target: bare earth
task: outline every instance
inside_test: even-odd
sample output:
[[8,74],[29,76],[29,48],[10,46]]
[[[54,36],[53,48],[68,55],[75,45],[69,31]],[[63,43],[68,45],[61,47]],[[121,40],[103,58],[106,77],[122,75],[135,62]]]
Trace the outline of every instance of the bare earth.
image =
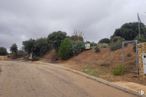
[[0,69],[1,67],[0,76],[0,97],[136,97],[136,96],[124,92],[109,86],[103,84],[92,80],[85,77],[65,70],[49,64],[36,64],[29,62],[9,61],[1,62],[0,63]]
[[143,90],[146,94],[146,86],[144,85],[143,85],[136,83],[130,82],[126,82],[120,81],[122,82],[115,82],[113,83],[119,86],[124,87],[128,89],[133,90],[139,92],[141,90]]

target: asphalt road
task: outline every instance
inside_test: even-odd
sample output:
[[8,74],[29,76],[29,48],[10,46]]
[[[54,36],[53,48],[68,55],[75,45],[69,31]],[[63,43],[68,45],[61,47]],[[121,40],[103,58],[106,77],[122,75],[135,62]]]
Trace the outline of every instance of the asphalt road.
[[1,61],[0,64],[1,71],[0,74],[0,97],[138,97],[133,95],[132,95],[114,88],[95,81],[69,71],[63,70],[65,69],[57,68],[56,66],[43,64],[37,64],[29,62],[9,61]]

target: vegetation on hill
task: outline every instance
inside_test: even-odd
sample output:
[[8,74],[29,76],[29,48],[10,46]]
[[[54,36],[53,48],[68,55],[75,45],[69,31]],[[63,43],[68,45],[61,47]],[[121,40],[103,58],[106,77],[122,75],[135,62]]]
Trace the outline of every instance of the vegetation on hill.
[[62,59],[66,59],[65,60],[69,58],[73,55],[72,50],[72,43],[70,39],[68,38],[67,38],[63,40],[60,46],[59,51],[59,55]]
[[57,52],[59,48],[61,43],[66,37],[67,33],[66,35],[66,32],[58,31],[59,32],[54,32],[48,35],[48,39],[47,37],[48,43],[51,47],[52,48],[56,50]]
[[122,47],[122,43],[124,39],[120,37],[116,36],[111,39],[110,48],[113,52],[114,51],[121,48]]
[[[79,54],[83,51],[85,50],[85,44],[84,39],[82,35],[82,31],[81,33],[75,32],[72,36],[68,36],[66,32],[58,31],[56,32],[54,32],[48,35],[48,37],[41,38],[37,39],[31,39],[24,41],[23,42],[23,49],[24,53],[26,52],[28,56],[36,57],[40,57],[44,56],[47,52],[54,50],[56,54],[53,54],[62,59],[67,59],[74,56]],[[113,51],[120,49],[122,46],[122,42],[125,40],[132,40],[136,39],[142,42],[146,41],[146,29],[144,24],[142,22],[140,25],[141,37],[138,37],[138,23],[136,22],[132,22],[134,23],[126,23],[121,26],[121,28],[115,30],[114,34],[112,35],[110,39],[106,38],[101,39],[98,43],[98,44],[93,42],[87,41],[89,44],[90,42],[92,49],[93,47],[96,53],[100,52],[100,49],[103,48],[109,48]],[[17,55],[18,51],[17,46],[16,44],[13,44],[10,49],[12,53]],[[67,50],[69,50],[68,52],[64,52]],[[68,57],[64,57],[63,54],[66,56]],[[25,53],[24,55],[26,55]],[[57,56],[58,55],[60,56]]]
[[[54,49],[57,54],[55,54],[61,56],[62,59],[66,59],[66,57],[63,57],[63,54],[65,54],[65,56],[68,54],[65,54],[66,51],[66,49],[70,49],[70,52],[72,53],[72,55],[71,54],[69,54],[71,58],[71,56],[73,56],[78,54],[84,50],[85,47],[84,47],[83,37],[80,36],[74,35],[73,36],[67,36],[66,32],[58,31],[58,32],[53,32],[53,33],[49,34],[47,38],[39,38],[39,39],[35,39],[35,40],[34,39],[30,39],[25,41],[23,41],[23,48],[25,52],[27,52],[27,53],[29,56],[32,55],[32,57],[41,57],[46,54],[47,52],[52,51]],[[69,44],[70,46],[69,47],[64,45],[65,45]],[[66,42],[67,40],[68,42]],[[69,58],[68,56],[67,58]],[[63,53],[63,54],[60,53]],[[66,43],[68,43],[66,44]],[[64,48],[62,49],[62,48]],[[62,51],[60,52],[60,51]],[[65,42],[64,41],[65,41]],[[68,42],[69,42],[69,43]],[[68,52],[67,52],[68,53]]]
[[32,52],[36,55],[34,56],[42,56],[47,53],[47,52],[50,48],[46,38],[39,38],[41,39],[37,39],[34,44],[34,52]]
[[11,53],[11,57],[15,59],[16,57],[17,59],[18,49],[18,48],[16,44],[12,44],[12,46],[10,48]]
[[[105,38],[101,39],[98,43],[87,41],[85,42],[83,36],[82,38],[81,33],[76,33],[72,36],[68,36],[66,32],[59,31],[49,34],[48,37],[41,38],[35,39],[31,39],[24,41],[23,42],[23,51],[21,51],[17,49],[17,45],[13,45],[11,48],[11,52],[16,53],[17,51],[17,56],[26,56],[27,58],[32,57],[32,60],[36,60],[41,57],[43,58],[46,56],[48,62],[48,60],[51,62],[56,62],[56,60],[61,59],[66,61],[64,61],[65,62],[71,66],[76,69],[92,75],[104,78],[112,81],[114,76],[114,81],[117,77],[117,81],[121,74],[123,76],[125,80],[132,80],[137,78],[130,77],[135,75],[135,74],[131,72],[138,72],[136,71],[137,69],[135,63],[135,52],[133,49],[133,45],[131,46],[127,45],[124,49],[125,53],[125,60],[127,60],[123,63],[122,60],[121,55],[124,51],[120,48],[122,47],[122,42],[126,40],[132,40],[136,39],[140,42],[145,42],[146,40],[146,30],[145,26],[141,22],[141,36],[139,39],[138,32],[138,23],[133,22],[135,23],[125,23],[125,24],[121,26],[121,28],[115,30],[114,34],[109,38],[111,39]],[[85,50],[85,43],[89,43],[93,49],[87,50]],[[0,48],[0,55],[2,50]],[[51,57],[48,55],[47,54],[51,54]],[[120,64],[124,64],[125,65],[118,65]],[[61,60],[58,62],[63,62]],[[135,50],[135,45],[134,48]]]
[[[121,37],[126,40],[133,40],[137,38],[135,37],[137,37],[139,33],[138,34],[139,31],[138,26],[138,22],[134,22],[132,23],[126,23],[121,26],[121,28],[115,30],[115,31],[112,37],[117,36]],[[145,39],[146,37],[146,28],[144,24],[142,23],[140,23],[140,31],[141,37],[142,35]]]
[[106,38],[102,39],[98,42],[101,43],[105,43],[109,44],[110,43],[110,39]]
[[17,54],[18,50],[18,48],[16,44],[13,44],[10,48],[11,53],[16,54]]
[[0,47],[0,56],[4,56],[8,54],[6,48],[2,47]]

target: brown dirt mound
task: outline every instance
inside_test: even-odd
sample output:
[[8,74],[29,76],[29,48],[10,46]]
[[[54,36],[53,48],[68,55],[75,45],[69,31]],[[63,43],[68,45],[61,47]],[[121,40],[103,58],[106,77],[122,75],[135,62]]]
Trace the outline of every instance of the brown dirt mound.
[[94,50],[91,50],[85,51],[80,54],[76,56],[75,56],[67,61],[63,62],[71,65],[78,65],[82,67],[82,66],[87,65],[102,66],[108,66],[113,67],[118,64],[122,64],[122,53],[124,52],[124,53],[125,59],[125,63],[123,64],[125,64],[128,65],[135,65],[135,54],[133,50],[133,46],[131,45],[127,45],[129,46],[123,49],[125,50],[123,51],[122,49],[120,49],[116,51],[112,51],[108,48],[106,48],[100,49],[102,50],[98,53],[95,53]]
[[[138,76],[137,75],[137,70],[135,62],[135,53],[133,49],[133,45],[129,45],[123,49],[115,50],[117,51],[112,51],[108,48],[102,48],[99,53],[95,53],[94,50],[89,50],[85,51],[78,55],[73,57],[66,61],[58,61],[63,65],[69,67],[73,69],[79,70],[84,72],[85,71],[92,75],[97,76],[110,81],[128,81],[141,83],[146,84],[145,80],[139,80]],[[114,76],[112,73],[113,68],[119,64],[122,64],[126,66],[126,73],[122,76]],[[48,60],[53,56],[49,53],[49,54],[45,56],[45,59]],[[122,60],[122,57],[123,53],[125,57],[124,56],[125,60],[123,64]]]
[[[88,70],[89,68],[88,72],[90,69],[94,70],[90,72],[92,75],[92,72],[94,76],[97,76],[110,81],[132,81],[140,83],[144,83],[144,81],[140,81],[138,78],[137,73],[138,75],[137,70],[135,62],[135,53],[133,49],[133,45],[129,45],[123,49],[115,50],[117,51],[112,51],[108,48],[103,48],[99,53],[95,53],[94,50],[91,50],[85,51],[80,54],[76,56],[75,56],[67,61],[62,62],[63,65],[77,70],[83,71],[86,67],[89,67]],[[122,76],[114,76],[112,73],[113,68],[119,64],[122,64],[126,66],[126,73]],[[122,61],[122,54],[124,54],[125,58],[124,64]],[[96,73],[93,72],[97,71],[96,72]]]

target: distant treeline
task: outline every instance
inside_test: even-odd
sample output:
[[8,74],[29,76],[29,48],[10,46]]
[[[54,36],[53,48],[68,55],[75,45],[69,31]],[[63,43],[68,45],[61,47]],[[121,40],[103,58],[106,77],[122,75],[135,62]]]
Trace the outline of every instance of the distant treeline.
[[[10,47],[11,55],[14,56],[22,56],[26,55],[34,57],[40,57],[44,55],[48,52],[52,50],[55,50],[57,54],[57,56],[61,58],[62,59],[67,59],[82,52],[85,48],[85,43],[83,38],[82,33],[77,32],[72,35],[73,36],[68,36],[66,32],[59,31],[55,32],[54,32],[48,35],[48,37],[41,38],[37,39],[31,39],[24,41],[23,42],[23,49],[19,51],[16,44],[14,44]],[[100,40],[98,43],[90,42],[88,43],[91,43],[91,46],[95,46],[99,45],[96,47],[96,51],[100,51],[98,47],[105,47],[109,46],[112,49],[110,50],[115,50],[121,48],[121,44],[123,40],[139,40],[139,42],[145,42],[146,40],[146,28],[144,24],[142,23],[140,23],[140,38],[139,35],[138,22],[135,22],[131,23],[126,23],[119,28],[115,30],[114,34],[109,38],[105,38]],[[0,55],[6,55],[8,54],[6,49],[4,47],[0,47]]]

